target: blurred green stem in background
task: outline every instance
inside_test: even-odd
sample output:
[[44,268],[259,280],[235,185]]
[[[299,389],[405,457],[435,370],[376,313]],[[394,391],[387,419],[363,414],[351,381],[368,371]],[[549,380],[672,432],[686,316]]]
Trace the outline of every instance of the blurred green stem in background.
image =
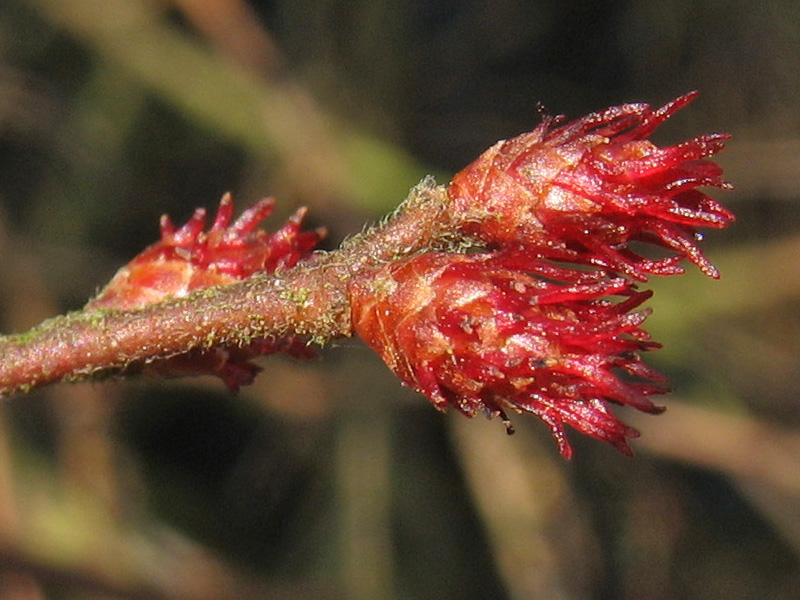
[[[24,0],[48,20],[88,45],[100,56],[123,69],[162,98],[205,127],[265,158],[279,163],[299,180],[340,200],[373,210],[385,211],[406,195],[408,188],[426,174],[426,169],[407,154],[387,143],[353,128],[321,110],[299,87],[285,81],[275,83],[232,67],[226,60],[159,18],[157,6],[137,0]],[[322,162],[325,168],[312,168]]]

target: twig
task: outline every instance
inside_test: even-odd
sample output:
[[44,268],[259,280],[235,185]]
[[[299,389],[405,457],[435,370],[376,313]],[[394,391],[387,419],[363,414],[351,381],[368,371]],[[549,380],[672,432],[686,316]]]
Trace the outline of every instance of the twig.
[[292,269],[272,275],[258,275],[242,282],[200,290],[184,297],[150,305],[140,310],[99,310],[75,312],[54,318],[25,333],[0,338],[0,395],[27,391],[44,384],[61,380],[74,381],[132,370],[146,363],[203,348],[245,346],[258,338],[279,338],[290,334],[304,337],[315,343],[323,343],[333,338],[351,336],[352,330],[347,286],[352,277],[388,260],[450,243],[446,236],[446,193],[429,178],[416,187],[391,219],[345,242],[340,250],[318,255]]

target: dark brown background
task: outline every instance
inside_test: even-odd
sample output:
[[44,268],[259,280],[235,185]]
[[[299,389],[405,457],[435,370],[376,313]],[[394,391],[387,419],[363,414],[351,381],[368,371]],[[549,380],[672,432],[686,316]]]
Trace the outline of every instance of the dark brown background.
[[514,418],[519,435],[507,439],[499,423],[440,414],[405,388],[356,340],[337,343],[311,364],[270,358],[256,384],[231,398],[218,381],[124,382],[58,387],[3,402],[0,443],[0,599],[132,597],[145,598],[561,599],[626,600],[790,600],[800,588],[800,314],[800,4],[789,0],[732,3],[709,0],[600,2],[507,0],[279,0],[246,4],[239,0],[6,0],[0,4],[0,323],[4,332],[21,331],[54,314],[79,307],[122,264],[157,237],[158,217],[166,211],[180,223],[198,206],[213,207],[223,192],[234,191],[240,209],[266,194],[281,200],[272,228],[301,204],[311,207],[311,225],[330,225],[329,247],[389,210],[429,171],[443,181],[494,141],[530,129],[538,122],[536,102],[573,117],[628,100],[661,103],[694,88],[703,95],[655,135],[665,145],[708,131],[729,131],[735,136],[721,160],[738,190],[718,195],[740,216],[731,231],[710,233],[704,248],[724,274],[718,283],[697,274],[656,281],[649,328],[667,346],[649,361],[669,375],[675,390],[662,417],[617,413],[643,431],[632,460],[572,432],[577,457],[564,463],[543,425],[531,417]]

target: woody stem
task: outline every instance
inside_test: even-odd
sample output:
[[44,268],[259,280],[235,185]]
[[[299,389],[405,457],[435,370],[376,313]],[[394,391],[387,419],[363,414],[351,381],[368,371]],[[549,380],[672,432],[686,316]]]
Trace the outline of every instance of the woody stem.
[[85,310],[53,318],[24,333],[0,337],[0,395],[30,390],[41,385],[61,380],[79,380],[110,373],[123,372],[130,367],[199,349],[247,345],[256,339],[301,336],[319,344],[352,334],[348,285],[352,277],[381,263],[420,251],[448,245],[447,194],[429,178],[416,187],[394,215],[382,224],[348,240],[338,250],[318,255],[292,269],[271,275],[260,274],[241,282],[199,290],[182,298],[173,298],[135,310]]

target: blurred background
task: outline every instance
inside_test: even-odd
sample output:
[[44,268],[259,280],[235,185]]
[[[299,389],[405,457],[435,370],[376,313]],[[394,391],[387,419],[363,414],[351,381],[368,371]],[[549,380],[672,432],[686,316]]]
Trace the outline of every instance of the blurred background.
[[800,111],[800,3],[790,0],[731,3],[711,0],[593,2],[540,0],[3,0],[0,4],[0,326],[3,332],[23,331],[50,316],[80,307],[123,264],[156,238],[162,212],[182,223],[198,205],[213,209],[224,192],[233,191],[239,211],[267,194],[280,199],[271,229],[302,204],[311,208],[309,226],[329,226],[328,248],[390,210],[428,172],[443,182],[495,141],[535,127],[537,102],[572,117],[630,100],[661,104],[694,88],[703,95],[654,136],[663,145],[715,130],[735,134],[720,161],[737,190],[716,194],[740,217],[733,229],[709,234],[704,248],[724,274],[718,283],[695,273],[650,283],[656,290],[648,327],[665,348],[647,359],[669,376],[675,390],[659,418],[619,409],[618,416],[643,431],[632,460],[571,431],[576,456],[569,464],[560,458],[545,426],[533,417],[514,417],[517,435],[507,438],[500,423],[441,414],[404,387],[357,341],[338,342],[308,363],[270,357],[255,384],[232,397],[217,380],[132,381],[57,386],[0,403],[0,600],[105,598],[169,600],[308,599],[789,600],[800,594]]

